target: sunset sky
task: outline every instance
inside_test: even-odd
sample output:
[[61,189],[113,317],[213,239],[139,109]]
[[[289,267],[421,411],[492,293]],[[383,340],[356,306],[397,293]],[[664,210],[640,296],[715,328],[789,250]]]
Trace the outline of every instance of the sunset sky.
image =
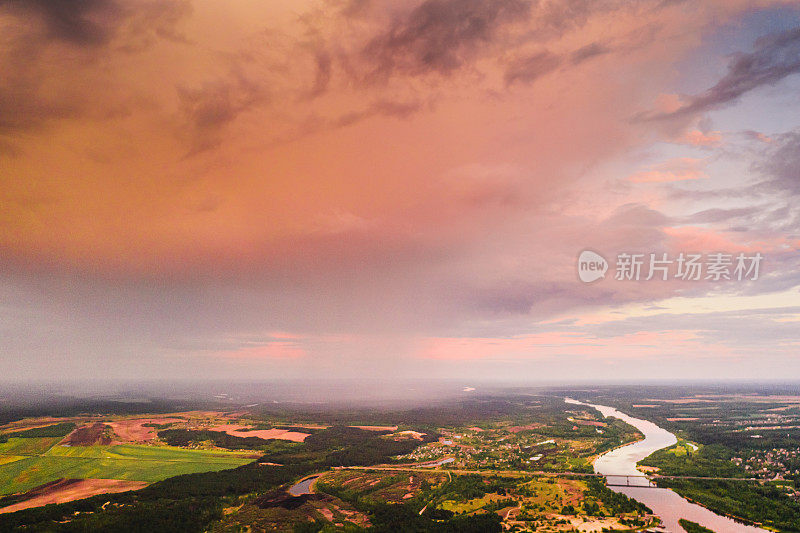
[[[371,377],[539,380],[673,378],[800,378],[800,1],[390,0],[0,0],[0,375],[4,380],[93,379]],[[615,280],[613,263],[619,253],[763,254],[758,280]],[[577,279],[577,255],[586,248],[602,254],[612,266],[604,279],[586,284]]]

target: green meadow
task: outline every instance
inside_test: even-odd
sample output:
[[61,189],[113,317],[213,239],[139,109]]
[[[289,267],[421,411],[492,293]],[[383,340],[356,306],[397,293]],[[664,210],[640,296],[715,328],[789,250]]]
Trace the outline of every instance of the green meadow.
[[61,438],[9,438],[8,442],[0,444],[0,495],[21,492],[60,478],[74,478],[79,479],[96,478],[154,482],[182,474],[224,470],[252,462],[251,454],[225,451],[192,450],[170,447],[136,445],[78,446],[71,447],[55,445]]

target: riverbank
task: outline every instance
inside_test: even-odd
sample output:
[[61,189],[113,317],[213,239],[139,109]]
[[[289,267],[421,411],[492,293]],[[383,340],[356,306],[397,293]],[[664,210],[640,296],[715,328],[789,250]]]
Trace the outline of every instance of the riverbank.
[[658,450],[674,445],[678,440],[675,435],[649,421],[632,417],[609,406],[587,404],[573,400],[567,403],[579,403],[595,408],[605,416],[618,418],[634,427],[644,435],[644,439],[617,448],[601,455],[593,463],[595,472],[603,474],[609,481],[616,477],[638,476],[630,479],[634,485],[622,487],[608,487],[616,492],[624,494],[650,507],[661,520],[667,530],[678,533],[686,531],[679,524],[680,519],[686,519],[716,531],[723,531],[727,533],[764,533],[769,530],[738,522],[726,516],[718,514],[707,508],[689,501],[670,489],[651,487],[649,479],[641,477],[642,473],[637,468],[638,462]]

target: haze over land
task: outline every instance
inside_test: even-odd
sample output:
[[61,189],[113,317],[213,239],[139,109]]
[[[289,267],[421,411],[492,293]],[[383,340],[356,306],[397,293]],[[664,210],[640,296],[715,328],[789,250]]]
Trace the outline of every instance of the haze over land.
[[[2,380],[247,380],[363,377],[453,379],[463,388],[479,379],[797,378],[800,310],[800,179],[800,12],[796,1],[644,2],[538,2],[495,0],[233,2],[96,0],[90,1],[0,1],[0,352]],[[611,261],[621,252],[763,254],[758,280],[616,281],[612,267],[604,280],[583,284],[576,276],[576,259],[587,248]]]

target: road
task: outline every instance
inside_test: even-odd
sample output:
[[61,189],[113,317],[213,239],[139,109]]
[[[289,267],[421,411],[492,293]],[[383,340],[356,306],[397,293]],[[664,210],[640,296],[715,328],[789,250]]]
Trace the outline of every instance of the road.
[[[562,472],[540,471],[496,470],[480,470],[448,469],[436,470],[431,468],[399,465],[395,466],[387,465],[377,465],[375,466],[361,466],[333,467],[338,470],[374,470],[408,472],[445,472],[459,474],[495,475],[518,476],[538,476],[561,477],[607,477],[603,474],[566,471]],[[716,480],[762,482],[767,480],[755,478],[716,477],[700,476],[679,476],[651,475],[631,476],[621,475],[612,477],[643,478],[652,480],[665,479],[696,480]]]

